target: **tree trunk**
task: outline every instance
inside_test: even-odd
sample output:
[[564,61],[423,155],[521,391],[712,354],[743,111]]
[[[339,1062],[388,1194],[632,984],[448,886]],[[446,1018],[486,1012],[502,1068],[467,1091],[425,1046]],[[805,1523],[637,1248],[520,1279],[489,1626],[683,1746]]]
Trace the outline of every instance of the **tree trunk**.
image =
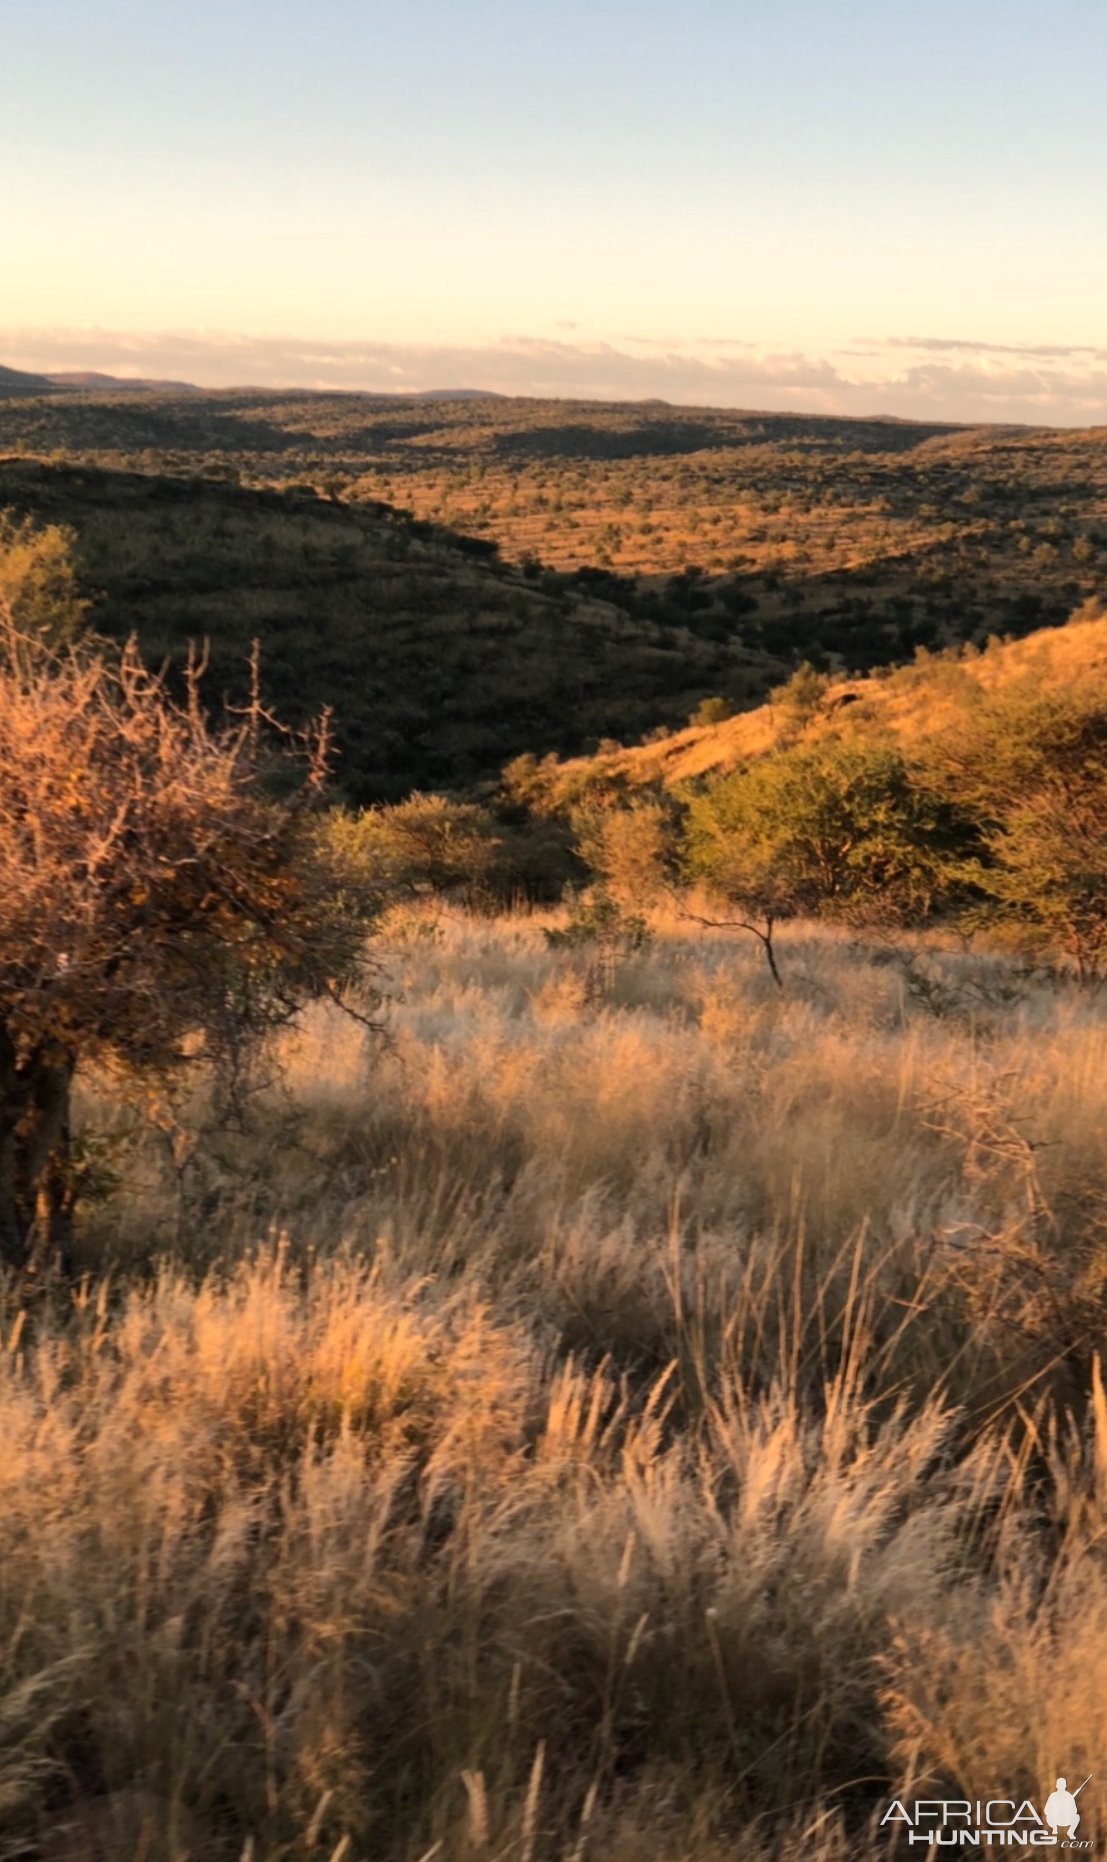
[[755,932],[762,944],[770,972],[778,989],[783,991],[784,985],[776,960],[773,938],[775,922],[775,918],[771,915],[767,915],[765,933]]
[[70,1164],[70,1112],[74,1059],[63,1050],[38,1048],[21,1062],[7,1033],[0,1030],[0,1264],[22,1270],[69,1269],[74,1192]]

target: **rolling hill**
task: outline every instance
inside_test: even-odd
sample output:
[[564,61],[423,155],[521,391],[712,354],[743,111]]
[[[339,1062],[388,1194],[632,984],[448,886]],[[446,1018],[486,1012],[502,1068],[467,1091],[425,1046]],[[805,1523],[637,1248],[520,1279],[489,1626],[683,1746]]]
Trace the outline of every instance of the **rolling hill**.
[[[74,528],[80,581],[95,596],[92,623],[118,639],[135,632],[148,658],[181,664],[191,640],[211,643],[210,692],[242,696],[251,641],[261,641],[265,694],[286,721],[299,723],[325,705],[333,708],[339,754],[338,779],[352,800],[399,797],[414,788],[463,787],[495,777],[505,761],[526,750],[573,752],[609,735],[632,736],[685,718],[701,692],[732,676],[736,655],[729,645],[628,614],[614,604],[566,583],[542,587],[498,561],[494,544],[458,536],[380,504],[336,502],[308,488],[254,489],[199,476],[189,478],[0,459],[0,508]],[[748,669],[755,682],[781,675],[760,661]]]
[[52,393],[54,385],[47,376],[14,369],[0,364],[0,396],[36,397]]
[[[804,728],[805,740],[856,729],[912,743],[953,723],[976,692],[988,693],[1014,681],[1032,680],[1039,691],[1075,686],[1101,689],[1107,706],[1107,608],[1090,603],[1063,627],[1039,630],[1021,640],[993,641],[982,653],[970,647],[922,656],[910,665],[873,672],[863,678],[829,679],[819,707]],[[780,694],[775,699],[715,723],[690,726],[639,745],[607,746],[596,754],[547,765],[541,773],[542,788],[551,799],[575,796],[591,784],[628,793],[646,789],[675,790],[700,779],[726,773],[774,749],[789,725]]]
[[[176,476],[195,473],[261,488],[308,484],[350,504],[385,502],[446,529],[496,542],[504,559],[530,571],[584,577],[589,589],[640,618],[709,637],[780,664],[803,661],[856,671],[910,657],[915,649],[1028,631],[1061,621],[1088,596],[1103,593],[1107,571],[1107,433],[743,412],[739,410],[438,395],[434,397],[272,391],[123,393],[9,394],[0,407],[0,452]],[[724,697],[744,703],[755,697],[740,660]]]
[[121,392],[191,394],[201,392],[192,385],[183,381],[122,377],[98,371],[64,371],[49,373],[46,379],[55,387],[116,394]]
[[[190,638],[211,637],[214,675],[234,690],[250,639],[260,637],[271,695],[293,718],[324,702],[335,706],[348,792],[359,800],[486,782],[519,751],[567,756],[681,726],[707,695],[740,712],[756,706],[801,661],[847,678],[965,642],[1030,635],[1107,593],[1107,447],[1104,433],[778,415],[722,409],[534,401],[447,392],[436,397],[89,385],[33,393],[35,378],[5,372],[18,386],[0,399],[0,504],[73,525],[100,626],[117,633],[135,629],[150,651],[178,659]],[[674,760],[712,755],[691,742]]]

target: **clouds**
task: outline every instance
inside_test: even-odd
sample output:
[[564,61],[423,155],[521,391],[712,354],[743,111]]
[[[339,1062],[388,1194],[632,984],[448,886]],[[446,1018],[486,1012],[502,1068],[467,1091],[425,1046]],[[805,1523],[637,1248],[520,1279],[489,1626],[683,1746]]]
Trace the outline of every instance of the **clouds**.
[[893,364],[887,383],[891,396],[921,411],[928,408],[949,409],[953,417],[965,420],[1012,421],[1056,425],[1107,425],[1107,351],[1091,346],[990,344],[963,339],[908,338],[888,341],[877,353]]
[[1019,356],[1050,361],[1061,359],[1088,359],[1107,362],[1107,348],[1081,345],[1017,344],[1003,344],[960,338],[910,337],[892,337],[884,339],[884,347],[894,349],[901,348],[938,353],[958,352],[985,355]]
[[99,369],[127,375],[184,377],[206,386],[271,386],[399,391],[465,386],[523,395],[623,399],[663,398],[681,402],[737,403],[771,393],[788,397],[789,406],[808,394],[832,393],[840,383],[832,364],[795,353],[745,352],[738,359],[711,345],[683,345],[676,339],[623,338],[617,343],[511,333],[487,345],[408,345],[373,342],[305,343],[291,339],[234,337],[220,334],[170,333],[143,337],[108,331],[0,331],[0,354],[14,366],[43,369]]
[[740,336],[683,341],[674,337],[587,338],[562,319],[555,335],[509,334],[486,344],[420,344],[256,338],[209,331],[150,334],[88,329],[0,330],[0,358],[12,366],[36,370],[97,369],[129,376],[185,379],[210,387],[259,386],[398,392],[465,386],[538,397],[642,400],[657,398],[688,405],[723,405],[770,410],[1058,425],[1107,425],[1107,350],[1092,346],[996,344],[955,337],[895,337],[868,340],[824,354],[762,347]]

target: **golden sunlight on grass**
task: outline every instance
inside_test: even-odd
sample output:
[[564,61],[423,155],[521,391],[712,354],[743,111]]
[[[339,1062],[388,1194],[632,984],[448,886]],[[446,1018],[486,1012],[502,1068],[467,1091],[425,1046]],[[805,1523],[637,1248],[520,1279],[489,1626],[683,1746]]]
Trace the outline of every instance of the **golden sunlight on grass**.
[[[216,1131],[197,1100],[173,1143],[131,1132],[137,1191],[124,1212],[105,1203],[86,1242],[115,1262],[69,1299],[8,1300],[0,1356],[0,1854],[102,1862],[323,1858],[333,1862],[745,1862],[892,1853],[872,1822],[893,1794],[1036,1795],[1057,1770],[1091,1771],[1107,1743],[1107,1402],[1091,1339],[1102,1331],[1107,1243],[1107,1030],[1096,998],[989,958],[925,947],[908,964],[883,947],[797,926],[781,939],[782,996],[745,944],[660,923],[648,947],[594,978],[579,953],[548,948],[541,916],[493,922],[431,915],[407,921],[392,951],[388,1051],[330,1012],[310,1016],[242,1132]],[[89,1138],[110,1148],[134,1117],[105,1096],[85,1106]],[[1090,1830],[1107,1818],[1107,1782],[1094,1777],[1080,1800]]]

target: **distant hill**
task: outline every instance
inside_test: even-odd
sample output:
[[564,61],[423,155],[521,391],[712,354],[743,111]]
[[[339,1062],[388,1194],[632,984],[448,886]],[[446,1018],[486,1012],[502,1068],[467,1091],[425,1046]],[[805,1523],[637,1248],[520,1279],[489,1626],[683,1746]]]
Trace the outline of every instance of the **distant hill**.
[[494,390],[461,388],[422,390],[404,398],[423,403],[443,401],[504,401],[507,397]]
[[121,393],[191,394],[201,392],[187,382],[121,377],[98,371],[52,371],[35,373],[18,370],[0,365],[0,394],[34,397],[53,394],[58,391],[75,390],[115,395]]
[[[209,693],[243,695],[251,641],[261,640],[265,695],[289,723],[303,722],[325,705],[334,709],[339,781],[353,801],[395,798],[418,788],[467,787],[494,780],[506,761],[524,751],[571,753],[610,735],[635,736],[684,718],[700,694],[727,675],[731,656],[720,644],[634,617],[592,592],[556,578],[545,588],[499,562],[494,543],[463,537],[379,503],[344,504],[308,488],[252,489],[196,475],[177,477],[0,458],[0,507],[75,528],[80,579],[96,597],[92,624],[119,639],[134,631],[149,659],[181,664],[191,641],[210,641]],[[780,676],[780,669],[764,666],[758,677]]]
[[98,371],[52,372],[45,378],[52,384],[65,388],[108,392],[113,394],[122,392],[192,394],[200,392],[194,385],[181,381],[120,377]]
[[55,386],[47,376],[27,372],[0,365],[0,396],[36,396],[52,393]]
[[[174,395],[193,395],[208,392],[187,381],[171,379],[126,377],[95,370],[54,370],[31,373],[0,365],[0,393],[34,396],[70,389],[113,396],[122,393]],[[504,401],[507,397],[495,391],[477,388],[454,387],[402,393],[398,391],[368,391],[371,398],[389,400],[400,398],[419,404],[446,402]],[[281,392],[244,386],[231,392],[238,394],[268,394]]]

